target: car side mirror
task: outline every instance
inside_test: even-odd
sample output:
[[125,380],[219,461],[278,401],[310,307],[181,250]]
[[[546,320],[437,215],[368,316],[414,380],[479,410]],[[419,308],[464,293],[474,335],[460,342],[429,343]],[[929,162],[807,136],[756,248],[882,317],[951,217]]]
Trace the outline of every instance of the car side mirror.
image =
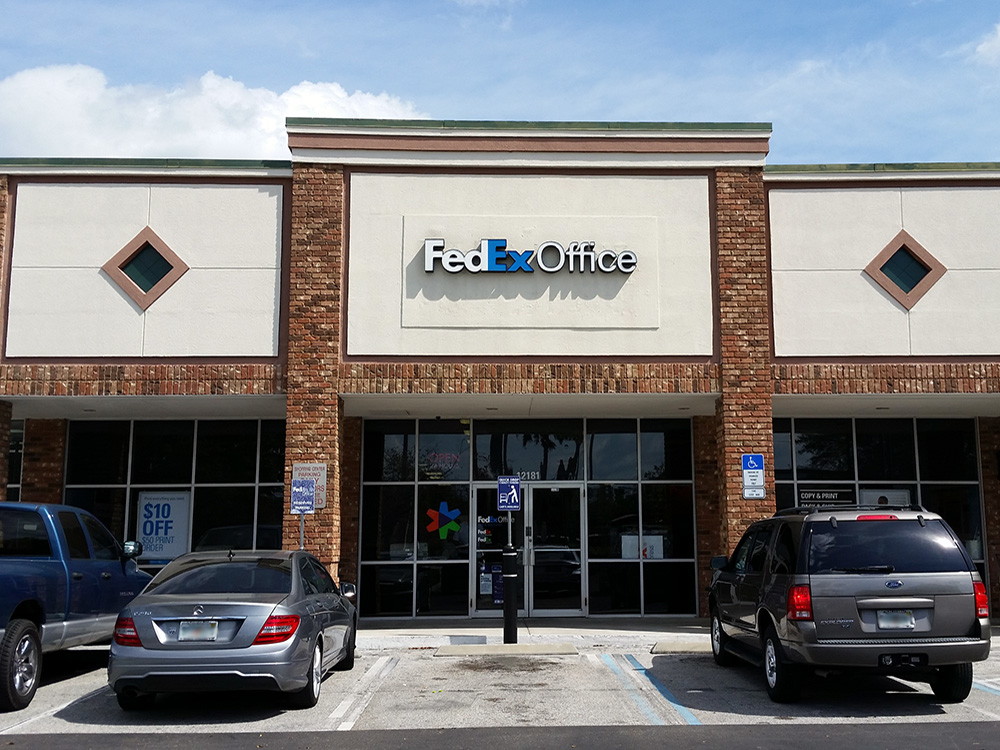
[[710,565],[711,569],[716,570],[722,570],[727,566],[728,562],[728,557],[723,555],[719,556],[712,557],[710,561]]
[[143,552],[143,546],[141,542],[137,541],[126,541],[124,545],[122,556],[125,559],[134,559],[141,556]]
[[345,582],[341,584],[341,592],[343,597],[352,600],[356,598],[356,593],[357,593],[355,584],[349,582]]

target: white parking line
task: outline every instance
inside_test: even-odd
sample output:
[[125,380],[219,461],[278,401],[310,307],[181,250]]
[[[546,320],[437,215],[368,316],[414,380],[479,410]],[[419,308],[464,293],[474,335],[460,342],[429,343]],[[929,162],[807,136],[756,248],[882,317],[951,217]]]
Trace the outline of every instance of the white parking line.
[[[351,694],[344,698],[328,718],[328,726],[339,731],[348,731],[352,728],[374,696],[381,684],[392,671],[399,661],[398,657],[381,656],[360,679]],[[346,720],[340,721],[346,716]]]
[[41,719],[49,717],[67,708],[72,705],[89,699],[103,693],[109,689],[106,685],[74,699],[60,705],[52,708],[30,718],[2,728],[0,728],[0,734],[8,734],[13,733],[18,729]]

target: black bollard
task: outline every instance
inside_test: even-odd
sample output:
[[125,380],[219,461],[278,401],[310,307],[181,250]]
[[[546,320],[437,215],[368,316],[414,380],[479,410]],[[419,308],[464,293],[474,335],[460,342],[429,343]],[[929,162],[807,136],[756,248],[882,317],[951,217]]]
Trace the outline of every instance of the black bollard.
[[503,551],[503,565],[502,572],[503,578],[504,644],[517,643],[517,551],[512,544],[507,544]]

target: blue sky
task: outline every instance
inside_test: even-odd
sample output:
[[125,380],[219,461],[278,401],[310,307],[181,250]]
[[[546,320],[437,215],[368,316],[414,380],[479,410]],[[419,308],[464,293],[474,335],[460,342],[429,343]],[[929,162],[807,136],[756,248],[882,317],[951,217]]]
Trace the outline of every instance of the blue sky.
[[975,0],[760,1],[752,0],[327,0],[144,0],[0,0],[0,156],[192,156],[212,158],[287,158],[283,117],[430,117],[434,119],[772,122],[770,163],[1000,161],[1000,3]]

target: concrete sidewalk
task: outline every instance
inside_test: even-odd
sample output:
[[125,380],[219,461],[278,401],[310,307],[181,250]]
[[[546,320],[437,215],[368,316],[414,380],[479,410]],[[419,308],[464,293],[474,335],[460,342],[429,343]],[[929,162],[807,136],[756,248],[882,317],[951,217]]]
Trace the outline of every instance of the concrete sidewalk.
[[359,626],[357,646],[361,651],[379,651],[401,649],[436,650],[436,656],[562,654],[613,649],[638,650],[653,654],[710,652],[711,648],[707,620],[692,618],[586,618],[532,619],[518,618],[517,643],[507,645],[503,641],[503,624],[501,620],[362,620]]

